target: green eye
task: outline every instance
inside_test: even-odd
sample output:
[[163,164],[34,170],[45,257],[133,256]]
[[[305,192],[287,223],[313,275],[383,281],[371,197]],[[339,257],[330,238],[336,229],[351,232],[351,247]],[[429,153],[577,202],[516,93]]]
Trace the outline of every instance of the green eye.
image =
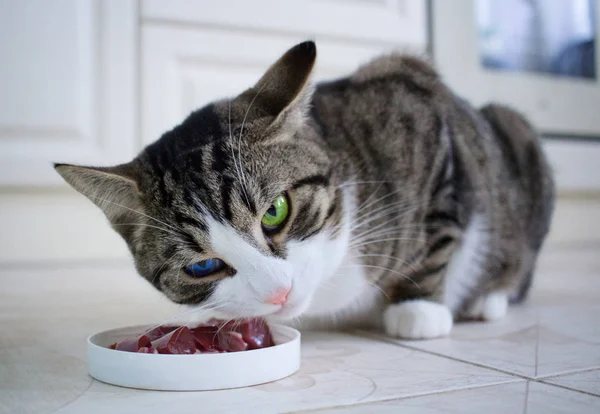
[[285,221],[288,215],[289,211],[289,202],[287,197],[285,194],[281,194],[273,200],[272,204],[262,218],[262,223],[264,230],[271,231],[275,230],[282,225]]

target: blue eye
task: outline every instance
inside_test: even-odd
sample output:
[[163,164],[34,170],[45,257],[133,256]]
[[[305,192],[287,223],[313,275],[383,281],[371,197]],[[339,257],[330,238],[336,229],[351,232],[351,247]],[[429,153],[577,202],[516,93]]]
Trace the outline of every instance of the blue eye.
[[193,264],[189,266],[184,269],[185,273],[189,276],[199,278],[208,276],[224,268],[225,264],[222,260],[214,258],[201,261]]

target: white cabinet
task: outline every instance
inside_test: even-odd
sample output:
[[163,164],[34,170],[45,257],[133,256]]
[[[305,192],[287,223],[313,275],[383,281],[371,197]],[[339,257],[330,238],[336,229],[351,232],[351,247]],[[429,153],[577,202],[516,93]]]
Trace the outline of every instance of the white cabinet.
[[426,48],[426,0],[90,0],[0,0],[0,203],[0,263],[119,258],[128,256],[126,246],[110,228],[97,208],[65,185],[51,167],[52,161],[104,165],[128,161],[145,145],[179,122],[191,111],[214,99],[238,93],[253,84],[270,64],[295,43],[308,39],[316,39],[319,53],[315,80],[344,75],[377,54],[394,49],[423,53]]
[[142,4],[141,63],[142,72],[141,93],[141,130],[143,143],[152,142],[168,129],[180,122],[191,111],[215,99],[237,94],[254,84],[265,70],[284,52],[298,42],[309,39],[316,40],[318,52],[315,80],[345,75],[375,56],[397,48],[423,54],[426,45],[425,14],[425,3],[421,0],[389,1],[343,1],[313,0],[301,1],[253,0],[224,0],[210,3],[205,2],[145,0]]
[[112,163],[126,160],[134,153],[135,139],[135,73],[137,17],[134,1],[100,0],[1,0],[0,5],[0,56],[0,179],[0,186],[36,186],[60,183],[60,179],[51,168],[51,161],[70,161],[91,164]]
[[[316,40],[319,49],[315,81],[347,74],[375,55],[395,49],[419,53],[425,53],[427,40],[426,0],[0,0],[0,231],[0,263],[16,263],[126,258],[128,254],[126,246],[107,224],[101,212],[87,200],[67,187],[51,167],[52,161],[107,165],[130,160],[142,147],[182,120],[191,111],[215,99],[236,94],[253,84],[268,66],[282,53],[296,43],[308,39]],[[586,234],[597,236],[597,229],[588,225]],[[589,151],[586,163],[593,163],[595,154]],[[556,234],[565,239],[566,226]],[[568,153],[568,148],[560,148],[560,154]]]
[[426,39],[426,0],[235,0],[203,1],[175,0],[143,0],[141,13],[144,22],[160,24],[178,24],[183,26],[223,28],[242,31],[270,33],[272,37],[285,33],[294,33],[312,37],[323,36],[361,43],[382,43],[392,45],[412,45],[419,49],[425,47]]
[[[305,39],[300,35],[286,35],[275,37],[268,34],[234,32],[222,30],[154,27],[150,26],[142,29],[142,84],[142,136],[145,143],[151,143],[164,132],[180,122],[193,110],[213,100],[238,94],[254,84],[273,62],[290,47]],[[314,81],[344,75],[374,56],[387,50],[385,45],[355,45],[342,41],[325,39],[317,42],[318,55]]]

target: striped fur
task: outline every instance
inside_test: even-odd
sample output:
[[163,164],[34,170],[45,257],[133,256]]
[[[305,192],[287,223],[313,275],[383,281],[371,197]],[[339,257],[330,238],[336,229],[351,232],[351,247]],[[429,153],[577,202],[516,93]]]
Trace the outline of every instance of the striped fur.
[[[140,273],[174,302],[208,306],[220,317],[267,316],[285,320],[302,316],[300,323],[312,326],[367,325],[385,327],[391,335],[422,337],[444,335],[451,327],[446,318],[498,316],[504,299],[523,300],[529,287],[536,258],[548,230],[553,207],[553,182],[536,133],[518,113],[495,104],[478,111],[451,93],[427,63],[412,57],[393,55],[374,60],[349,77],[311,87],[309,81],[316,54],[315,44],[306,42],[291,49],[265,73],[256,85],[234,98],[218,101],[198,110],[147,148],[129,164],[108,168],[57,165],[57,169],[71,185],[102,207],[114,228],[126,239]],[[292,210],[282,230],[271,236],[261,231],[260,220],[274,198],[283,191],[289,196]],[[229,264],[223,271],[203,279],[192,279],[181,270],[187,265],[215,256]],[[276,290],[291,288],[287,305],[265,304],[265,299]]]

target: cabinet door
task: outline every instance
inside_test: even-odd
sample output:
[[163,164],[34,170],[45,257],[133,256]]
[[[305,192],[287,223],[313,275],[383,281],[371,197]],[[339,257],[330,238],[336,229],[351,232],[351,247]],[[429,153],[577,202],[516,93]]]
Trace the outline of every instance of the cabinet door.
[[0,54],[2,62],[0,68],[0,186],[34,186],[58,184],[62,181],[51,167],[51,161],[99,164],[123,161],[132,156],[136,140],[135,131],[134,97],[136,12],[134,1],[102,0],[0,0]]
[[139,17],[136,0],[0,0],[0,182],[0,262],[25,263],[117,257],[125,257],[127,249],[119,236],[110,229],[102,213],[86,199],[68,187],[52,167],[52,161],[102,165],[129,160],[140,145],[136,129],[137,39]]
[[221,0],[217,1],[161,0],[142,0],[142,21],[160,24],[177,24],[188,26],[192,25],[208,27],[228,27],[240,30],[270,32],[274,38],[282,33],[304,34],[309,37],[325,37],[343,39],[357,43],[380,43],[409,45],[418,49],[424,48],[426,43],[426,0],[273,0]]
[[[155,27],[144,27],[142,34],[142,136],[145,143],[153,142],[164,132],[179,123],[193,110],[213,100],[238,94],[255,83],[266,69],[287,49],[304,38],[300,36],[275,36],[253,33],[241,33],[219,30]],[[343,76],[374,56],[388,50],[387,45],[357,45],[328,39],[318,41],[318,58],[314,81]]]
[[297,1],[287,0],[221,0],[216,2],[141,0],[142,30],[142,115],[141,129],[143,143],[152,142],[168,129],[180,122],[191,111],[215,99],[237,94],[253,84],[259,77],[279,56],[296,43],[308,39],[317,40],[318,54],[315,80],[345,75],[374,56],[395,49],[423,53],[426,47],[426,9],[424,0],[350,0],[346,1],[312,0]]

